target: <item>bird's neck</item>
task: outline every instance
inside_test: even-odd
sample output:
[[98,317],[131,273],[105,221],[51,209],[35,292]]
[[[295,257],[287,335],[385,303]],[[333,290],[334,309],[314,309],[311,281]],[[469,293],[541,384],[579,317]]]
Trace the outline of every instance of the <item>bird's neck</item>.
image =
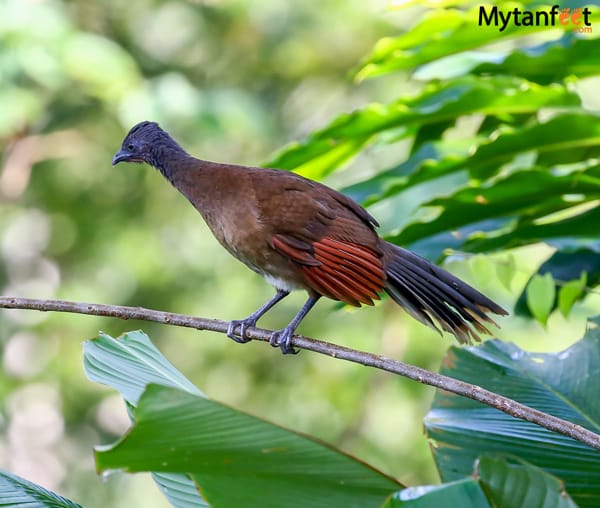
[[163,145],[158,148],[153,161],[151,163],[155,168],[159,170],[162,175],[173,184],[177,174],[188,166],[190,159],[194,160],[187,152],[174,143],[173,145]]
[[206,219],[218,205],[223,198],[223,194],[231,187],[230,170],[228,165],[198,159],[190,155],[181,149],[170,149],[154,165],[169,182],[187,198],[191,201]]

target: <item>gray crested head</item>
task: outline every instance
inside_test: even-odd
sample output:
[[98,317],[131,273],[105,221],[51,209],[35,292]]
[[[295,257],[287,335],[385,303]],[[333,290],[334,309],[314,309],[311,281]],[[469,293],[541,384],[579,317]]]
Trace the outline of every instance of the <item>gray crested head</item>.
[[156,122],[144,121],[133,126],[125,138],[120,149],[113,158],[112,164],[115,165],[121,162],[126,162],[147,163],[164,172],[169,161],[180,156],[187,156],[187,153]]

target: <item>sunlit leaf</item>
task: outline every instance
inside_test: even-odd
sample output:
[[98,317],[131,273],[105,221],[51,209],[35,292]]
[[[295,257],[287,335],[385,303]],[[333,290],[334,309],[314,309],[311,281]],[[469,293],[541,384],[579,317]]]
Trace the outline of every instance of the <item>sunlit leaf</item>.
[[476,165],[471,172],[474,177],[481,179],[489,178],[498,172],[497,165],[509,160],[518,154],[530,151],[535,151],[539,154],[535,162],[548,166],[582,161],[587,158],[595,158],[600,156],[600,117],[582,112],[575,112],[558,115],[543,123],[536,124],[502,134],[493,142],[480,147],[475,155]]
[[584,293],[587,281],[587,274],[583,272],[580,279],[567,282],[560,287],[558,297],[558,306],[563,316],[567,317],[573,305]]
[[526,296],[528,306],[534,318],[545,326],[549,315],[554,305],[556,294],[555,283],[553,277],[549,272],[544,275],[535,275],[528,284]]
[[[576,239],[572,237],[562,245],[549,238],[548,242],[560,249],[556,252],[538,268],[537,274],[543,275],[547,273],[552,275],[555,282],[555,290],[558,294],[558,299],[555,299],[553,310],[558,307],[565,316],[574,302],[586,296],[588,286],[593,287],[600,284],[600,243],[597,239],[583,242],[579,245],[569,245]],[[532,315],[527,302],[526,289],[519,297],[515,306],[515,312],[524,316],[531,317]],[[567,226],[565,235],[570,232]],[[566,291],[562,293],[566,286]]]
[[[405,136],[412,135],[417,124],[421,129],[424,125],[436,124],[474,113],[507,115],[514,113],[537,112],[540,108],[575,106],[579,104],[578,96],[564,87],[556,84],[546,87],[517,78],[504,76],[480,77],[466,76],[453,80],[429,84],[416,96],[403,98],[389,105],[373,104],[352,113],[341,115],[323,129],[316,131],[303,143],[294,143],[265,165],[282,169],[295,169],[318,158],[329,157],[329,153],[345,143],[352,143],[363,146],[376,135],[392,129],[406,128]],[[335,164],[325,165],[319,170],[324,174],[334,169]],[[311,172],[314,177],[319,176],[316,171]],[[333,160],[336,164],[338,159],[333,156]]]
[[334,147],[326,151],[323,155],[302,163],[294,169],[295,172],[310,179],[322,179],[335,169],[339,167],[348,160],[358,153],[367,140],[360,140],[356,141],[346,142],[339,143]]
[[501,283],[507,290],[511,290],[511,283],[516,272],[516,264],[515,259],[513,254],[509,253],[500,258],[495,260],[496,266],[496,275],[498,279]]
[[[499,219],[503,228],[512,229],[515,225],[514,216],[518,214],[535,218],[573,206],[572,202],[561,196],[580,191],[582,195],[592,198],[600,191],[600,180],[595,175],[598,168],[589,169],[591,179],[583,177],[578,179],[570,175],[555,175],[541,168],[539,169],[517,172],[496,180],[493,185],[477,186],[468,186],[447,197],[436,198],[426,203],[427,206],[439,207],[441,211],[433,220],[410,224],[390,241],[408,246],[420,239],[458,229],[464,226],[477,224],[490,219]],[[472,232],[468,237],[462,236],[461,241],[474,251],[467,242],[476,243],[486,236],[485,229],[480,230],[484,232],[479,236]],[[569,231],[563,228],[567,236]],[[536,237],[530,236],[530,241]]]
[[392,169],[381,171],[372,177],[341,190],[346,194],[366,206],[397,194],[421,183],[437,179],[465,169],[467,159],[471,154],[473,144],[484,141],[471,139],[466,141],[439,141],[424,143],[407,160],[402,162]]
[[[487,252],[505,248],[511,248],[529,244],[533,242],[542,241],[561,247],[574,248],[596,244],[598,236],[594,224],[600,224],[600,206],[595,206],[591,209],[574,215],[559,221],[539,223],[526,221],[508,228],[506,234],[495,234],[488,237],[483,235],[470,237],[465,243],[463,249],[473,252]],[[584,262],[588,262],[587,258]]]
[[[579,113],[565,113],[554,117],[545,122],[502,131],[491,139],[481,136],[462,141],[439,141],[425,144],[405,161],[393,168],[379,173],[344,190],[353,197],[367,204],[393,196],[417,185],[443,177],[453,173],[466,172],[480,180],[486,180],[503,171],[503,165],[514,161],[527,154],[538,154],[528,163],[520,162],[517,167],[522,170],[528,166],[539,171],[547,171],[546,167],[557,164],[580,163],[587,158],[600,156],[600,118],[594,115]],[[596,166],[583,170],[596,180],[599,172]]]
[[485,75],[492,74],[503,74],[518,75],[535,82],[542,84],[547,84],[572,75],[582,78],[600,73],[600,68],[597,64],[597,56],[600,49],[600,39],[582,39],[576,38],[571,34],[566,34],[559,39],[547,42],[531,47],[526,47],[514,50],[498,51],[485,51],[481,50],[461,52],[439,61],[435,61],[419,70],[417,74],[420,79],[449,79],[468,73],[473,73]]
[[[404,69],[410,69],[447,56],[502,40],[509,37],[523,37],[535,32],[546,31],[556,27],[534,26],[519,26],[509,22],[504,30],[500,31],[498,26],[480,24],[480,9],[484,8],[488,11],[492,9],[492,4],[479,4],[467,11],[440,9],[430,11],[409,31],[398,37],[381,39],[356,75],[358,80]],[[525,4],[514,2],[503,2],[500,8],[504,13],[517,8],[523,10]]]

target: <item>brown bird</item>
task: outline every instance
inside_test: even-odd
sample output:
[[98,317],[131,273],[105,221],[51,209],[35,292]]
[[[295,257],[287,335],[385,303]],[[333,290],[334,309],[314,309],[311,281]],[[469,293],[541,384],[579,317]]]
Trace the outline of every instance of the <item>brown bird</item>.
[[237,342],[248,342],[246,331],[255,326],[260,317],[296,288],[308,291],[308,299],[298,313],[286,327],[271,334],[270,345],[279,346],[284,354],[296,352],[292,346],[292,337],[299,324],[322,295],[354,306],[371,305],[385,292],[417,320],[439,331],[434,322],[464,343],[480,339],[478,333],[491,333],[484,323],[495,323],[487,314],[507,315],[506,311],[481,293],[443,269],[407,250],[383,240],[376,233],[377,222],[369,213],[350,198],[324,185],[286,171],[217,163],[197,159],[187,153],[157,123],[145,121],[133,126],[111,163],[128,162],[147,163],[156,168],[184,195],[201,214],[215,237],[227,251],[251,269],[264,277],[276,290],[274,297],[245,319],[230,322],[227,335]]

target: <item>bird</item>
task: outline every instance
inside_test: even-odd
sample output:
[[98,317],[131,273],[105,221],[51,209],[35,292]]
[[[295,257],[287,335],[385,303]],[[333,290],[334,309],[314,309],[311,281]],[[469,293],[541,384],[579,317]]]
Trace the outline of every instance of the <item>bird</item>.
[[275,296],[244,319],[230,321],[226,335],[240,344],[249,341],[247,334],[264,314],[294,290],[305,290],[309,297],[287,326],[270,334],[269,344],[280,348],[283,354],[298,353],[293,346],[293,336],[297,327],[322,296],[353,306],[372,305],[386,293],[415,319],[441,333],[440,328],[454,335],[459,343],[468,344],[481,340],[479,334],[492,334],[486,324],[498,325],[489,314],[508,315],[507,311],[480,292],[442,268],[412,252],[382,239],[376,230],[379,225],[376,219],[351,198],[325,185],[289,171],[207,161],[190,156],[157,122],[144,121],[132,126],[112,160],[112,166],[122,162],[145,163],[157,169],[198,211],[219,243],[232,255],[271,284],[275,290]]

